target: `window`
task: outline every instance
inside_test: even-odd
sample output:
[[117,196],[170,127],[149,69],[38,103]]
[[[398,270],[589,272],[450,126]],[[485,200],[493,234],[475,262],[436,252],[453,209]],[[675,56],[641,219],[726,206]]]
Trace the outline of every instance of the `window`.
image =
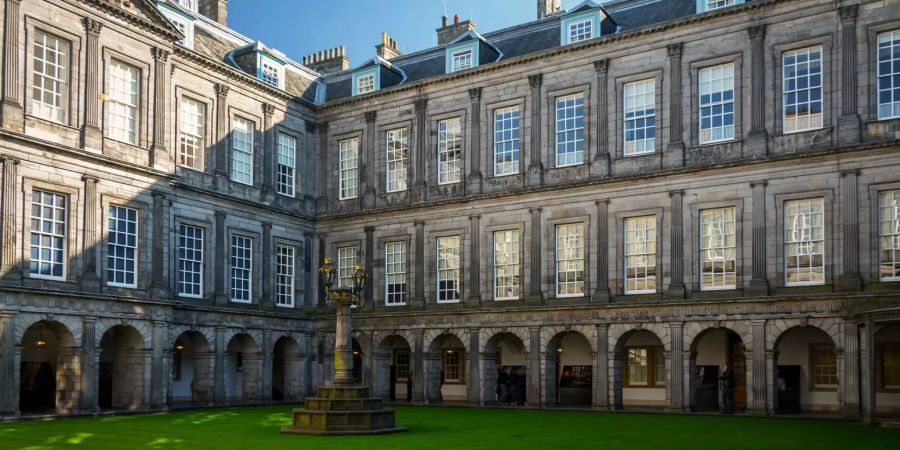
[[136,287],[137,222],[137,210],[120,206],[112,205],[109,207],[107,249],[107,283],[112,286]]
[[624,156],[633,156],[655,152],[655,133],[656,129],[655,112],[655,79],[649,79],[625,84],[623,97],[624,101],[623,111],[624,115]]
[[338,288],[349,288],[353,287],[352,275],[358,262],[358,246],[350,246],[348,247],[342,247],[338,248]]
[[69,42],[36,29],[35,33],[33,55],[33,91],[32,114],[45,119],[61,123],[66,123],[69,95],[69,63],[71,51]]
[[249,121],[239,118],[233,119],[232,140],[232,156],[231,179],[242,184],[253,185],[253,141],[254,125]]
[[659,347],[645,347],[641,348],[631,348],[627,349],[627,385],[637,387],[664,387],[666,383],[665,354],[663,349]]
[[277,143],[276,166],[276,176],[277,192],[282,195],[293,197],[295,194],[295,166],[296,138],[279,132]]
[[408,141],[407,131],[405,127],[400,129],[387,131],[386,136],[386,192],[397,192],[407,190]]
[[518,106],[496,110],[494,116],[494,175],[499,176],[510,175],[519,173],[520,117],[520,112]]
[[880,280],[885,281],[900,281],[900,190],[883,192],[879,193],[879,228]]
[[406,268],[407,250],[406,242],[390,242],[385,244],[385,293],[386,305],[405,305],[407,292],[407,272]]
[[107,134],[110,138],[129,143],[137,146],[138,111],[139,99],[139,79],[140,71],[136,68],[114,59],[110,61],[108,78],[107,127]]
[[584,295],[584,282],[585,278],[584,267],[584,225],[581,223],[556,225],[556,297]]
[[709,11],[726,7],[735,4],[735,0],[702,0],[705,5],[705,11]]
[[824,284],[824,198],[785,201],[785,282],[787,286],[796,285]]
[[357,78],[356,86],[357,90],[357,94],[363,94],[376,91],[375,82],[376,78],[374,73],[362,75]]
[[404,381],[408,380],[410,371],[410,351],[405,349],[401,350],[394,350],[394,363],[397,381]]
[[204,230],[199,227],[181,224],[179,228],[178,235],[178,296],[199,298],[203,295]]
[[260,79],[264,82],[276,87],[281,87],[281,68],[270,62],[264,58],[260,58],[261,67],[260,72]]
[[176,3],[187,10],[193,12],[197,12],[198,9],[197,0],[176,0]]
[[822,47],[814,47],[785,52],[783,56],[783,108],[784,132],[786,133],[817,129],[823,127],[822,78]]
[[735,207],[702,210],[700,214],[700,264],[701,276],[700,280],[701,290],[734,289],[736,285]]
[[447,349],[444,353],[444,362],[443,366],[444,372],[444,381],[447,382],[458,383],[462,381],[463,375],[461,351],[453,349]]
[[837,367],[835,350],[833,345],[814,345],[811,349],[811,360],[812,366],[811,375],[812,379],[810,384],[815,389],[833,389],[837,387]]
[[519,230],[506,230],[494,232],[494,296],[495,300],[518,299],[520,294],[519,261],[519,250],[520,234]]
[[700,69],[699,74],[699,84],[700,140],[701,144],[711,143],[732,140],[734,136],[734,65],[730,63],[712,67]]
[[624,219],[624,246],[625,294],[632,294],[655,293],[657,288],[656,281],[656,216],[644,216]]
[[461,128],[461,118],[453,118],[449,119],[438,121],[438,184],[448,184],[461,182],[462,149]]
[[882,388],[886,390],[896,390],[900,389],[900,345],[885,345],[881,347],[881,380]]
[[294,307],[295,268],[295,246],[285,245],[278,244],[276,248],[275,288],[276,306],[285,307]]
[[34,190],[32,194],[31,234],[29,270],[32,278],[63,279],[64,275],[67,222],[67,196],[63,194]]
[[451,72],[454,72],[471,68],[473,67],[473,51],[470,48],[452,53],[452,61]]
[[238,235],[233,235],[231,239],[231,301],[239,303],[251,303],[252,260],[253,241],[251,238]]
[[584,137],[584,102],[583,95],[578,94],[556,98],[556,166],[560,167],[579,164],[583,163]]
[[353,138],[339,141],[339,185],[339,196],[340,200],[352,199],[358,197],[358,146],[359,142],[358,138]]
[[877,38],[877,52],[878,68],[877,72],[878,106],[878,119],[900,118],[900,30],[893,31],[879,34]]
[[186,15],[181,12],[177,12],[162,5],[159,5],[164,7],[159,8],[160,11],[172,24],[176,28],[181,32],[184,37],[177,42],[179,44],[187,48],[193,48],[194,40],[194,31],[193,18]]
[[458,302],[460,297],[459,289],[460,267],[459,242],[460,240],[458,236],[450,236],[437,238],[437,303],[443,303]]
[[181,100],[180,135],[179,139],[178,162],[179,166],[185,167],[197,170],[203,170],[203,161],[205,149],[204,145],[205,111],[205,105],[192,99],[186,97]]
[[568,29],[569,43],[574,43],[590,39],[593,37],[593,21],[589,19],[568,24]]

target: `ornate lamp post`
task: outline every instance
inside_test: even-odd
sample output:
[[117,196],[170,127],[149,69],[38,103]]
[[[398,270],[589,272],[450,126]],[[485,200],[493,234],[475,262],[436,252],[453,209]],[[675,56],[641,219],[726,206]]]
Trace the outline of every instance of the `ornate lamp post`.
[[360,266],[356,265],[352,274],[352,284],[350,288],[333,287],[337,271],[330,258],[326,258],[324,264],[319,270],[323,278],[327,302],[334,305],[336,309],[336,333],[334,365],[335,369],[334,384],[340,386],[349,386],[354,384],[353,369],[352,333],[351,314],[353,306],[362,306],[363,302],[362,294],[367,276]]

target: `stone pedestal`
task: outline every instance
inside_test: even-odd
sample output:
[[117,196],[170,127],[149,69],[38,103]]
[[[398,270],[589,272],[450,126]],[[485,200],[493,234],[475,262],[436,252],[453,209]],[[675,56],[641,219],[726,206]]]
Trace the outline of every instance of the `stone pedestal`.
[[404,427],[395,424],[395,412],[391,409],[384,409],[380,398],[370,397],[368,388],[355,386],[344,387],[340,386],[320,387],[316,397],[305,398],[305,408],[293,410],[293,424],[280,430],[286,434],[331,435],[362,435],[396,433],[406,431]]

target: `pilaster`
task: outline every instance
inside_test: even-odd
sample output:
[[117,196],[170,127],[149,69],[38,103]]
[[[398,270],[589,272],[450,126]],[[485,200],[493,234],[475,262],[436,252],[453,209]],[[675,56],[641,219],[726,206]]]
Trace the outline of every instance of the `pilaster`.
[[611,300],[611,294],[609,288],[609,228],[608,211],[609,199],[602,199],[595,202],[597,209],[598,248],[597,263],[597,287],[591,298],[591,303],[609,303]]
[[0,125],[4,129],[22,132],[24,128],[24,113],[20,96],[20,85],[19,76],[20,72],[19,49],[19,37],[21,20],[20,8],[21,0],[5,0],[5,7],[3,51],[3,76],[2,109],[0,109]]
[[857,323],[850,321],[843,322],[843,336],[844,340],[843,345],[844,350],[843,367],[843,373],[839,376],[843,408],[842,412],[844,416],[852,418],[859,418],[861,412],[860,407],[860,403],[859,336],[859,331]]
[[411,402],[415,404],[423,404],[425,401],[425,386],[427,383],[424,360],[425,355],[424,340],[424,329],[417,329],[413,331],[414,342],[413,345],[412,359],[411,363],[413,367],[409,382],[413,383],[412,390],[412,397]]
[[98,396],[98,361],[97,348],[99,344],[96,334],[96,326],[97,318],[92,316],[82,317],[82,344],[81,367],[81,391],[80,404],[79,408],[81,413],[93,413],[99,411]]
[[16,373],[18,370],[15,359],[16,346],[15,337],[15,321],[17,313],[13,311],[0,311],[0,347],[0,416],[7,415],[17,415],[19,407],[19,398],[18,400],[19,387],[16,382]]
[[745,155],[757,158],[766,156],[768,140],[765,124],[766,91],[765,76],[765,24],[758,24],[748,28],[748,34],[751,44],[751,96],[750,100],[751,112],[751,128],[745,144]]
[[750,387],[750,400],[748,408],[752,414],[767,415],[768,378],[767,380],[768,366],[766,347],[766,320],[755,320],[751,322],[752,344],[752,359],[750,363],[752,366],[752,378],[749,383]]
[[150,405],[154,408],[161,408],[166,406],[166,394],[168,390],[168,381],[169,377],[165,376],[164,366],[165,346],[168,327],[168,323],[164,320],[154,320],[152,324],[152,345],[151,362]]
[[263,157],[263,169],[261,199],[264,203],[269,204],[274,203],[275,188],[274,190],[275,164],[275,156],[277,149],[272,117],[274,113],[275,107],[267,103],[263,103],[261,107],[263,118],[262,144],[261,142]]
[[[262,347],[261,364],[262,368],[261,379],[261,391],[259,398],[266,401],[271,401],[273,390],[272,382],[273,364],[273,349],[274,343],[273,341],[272,330],[267,329],[263,331],[262,341]],[[285,385],[289,381],[285,379]]]
[[470,101],[469,142],[468,153],[470,157],[468,166],[469,172],[467,179],[467,186],[466,190],[468,195],[480,195],[483,191],[483,176],[481,170],[481,105],[482,87],[468,89]]
[[863,378],[863,420],[867,423],[871,424],[875,418],[877,409],[876,384],[875,335],[875,324],[870,317],[865,320],[862,336],[865,354],[864,353],[863,365],[865,372]]
[[263,232],[261,245],[262,261],[261,267],[262,271],[262,296],[260,300],[260,305],[262,310],[271,311],[275,310],[275,302],[273,292],[273,282],[274,278],[273,271],[273,259],[272,250],[274,246],[272,235],[272,224],[268,222],[262,222],[262,228]]
[[166,281],[166,271],[164,265],[164,251],[166,215],[166,203],[167,199],[163,193],[158,191],[152,191],[153,204],[152,217],[151,241],[156,244],[152,245],[151,256],[151,283],[152,297],[159,299],[166,299],[170,298],[171,294],[169,287]]
[[669,89],[669,142],[663,158],[663,164],[665,168],[680,167],[684,166],[684,159],[685,147],[683,137],[683,109],[682,86],[682,63],[683,43],[676,43],[667,45],[667,52],[669,63],[669,78],[670,82]]
[[230,88],[228,85],[218,83],[214,86],[216,97],[216,108],[215,112],[216,122],[216,128],[215,145],[213,161],[214,184],[217,187],[226,182],[228,178],[228,156],[230,148],[230,130],[227,106],[227,98]]
[[669,193],[671,204],[670,264],[671,276],[671,280],[668,288],[666,291],[666,297],[670,299],[685,299],[684,270],[684,262],[683,241],[684,237],[683,222],[683,191],[677,190]]
[[361,169],[360,189],[363,194],[363,209],[375,209],[377,201],[377,191],[375,179],[375,174],[376,148],[378,140],[376,137],[376,123],[377,111],[365,111],[366,135],[366,146],[364,150],[360,152],[361,157],[360,165]]
[[529,406],[534,407],[539,407],[543,405],[541,368],[542,364],[541,353],[541,330],[540,326],[529,327],[529,355],[528,353],[529,363],[527,369],[528,371],[526,383],[527,392],[526,396]]
[[17,242],[16,224],[17,178],[18,159],[7,155],[0,155],[0,161],[3,165],[2,180],[2,214],[2,223],[0,231],[2,250],[0,257],[0,271],[2,275],[0,283],[7,284],[20,284],[22,279],[22,273],[16,258]]
[[415,164],[414,179],[416,180],[413,195],[416,202],[423,202],[427,200],[427,178],[426,163],[427,157],[426,144],[426,137],[428,129],[427,124],[427,108],[428,98],[421,97],[416,99],[414,107],[415,111],[416,141]]
[[861,139],[861,123],[858,111],[858,91],[857,72],[858,68],[857,57],[858,50],[856,32],[858,9],[858,5],[854,4],[841,7],[838,9],[840,20],[840,39],[841,61],[840,76],[841,108],[841,115],[838,120],[838,144],[843,145],[849,145],[859,143]]
[[225,276],[229,266],[227,255],[227,235],[225,223],[226,219],[226,214],[221,211],[215,211],[215,260],[213,264],[214,276],[214,301],[217,306],[227,306],[229,297],[229,293],[226,290]]
[[84,149],[100,153],[102,149],[102,133],[100,129],[100,60],[99,35],[103,26],[101,22],[91,18],[84,18],[83,24],[86,31],[85,54],[85,114],[81,132],[81,144]]
[[608,369],[609,365],[608,350],[608,336],[609,324],[596,324],[596,355],[594,371],[594,380],[592,404],[592,408],[597,409],[608,409],[609,405],[608,388]]
[[99,181],[96,177],[85,175],[81,179],[85,183],[84,202],[84,214],[82,250],[83,264],[83,273],[80,281],[82,289],[92,292],[97,292],[100,288],[100,278],[97,272],[97,248],[100,244],[98,222],[101,211],[97,189]]
[[480,306],[482,300],[480,279],[481,267],[480,240],[481,236],[480,222],[481,214],[469,215],[470,223],[470,250],[469,255],[470,259],[469,268],[469,276],[468,297],[465,302],[467,307],[476,307]]
[[469,337],[468,348],[471,350],[467,352],[466,358],[468,366],[466,370],[467,396],[467,402],[472,405],[479,405],[480,401],[482,371],[479,358],[480,340],[480,328],[474,327],[469,329]]
[[683,382],[685,374],[684,369],[683,322],[673,322],[668,324],[670,337],[669,367],[670,374],[667,386],[668,391],[667,400],[667,410],[670,412],[683,412],[684,400]]
[[531,232],[531,246],[529,254],[531,271],[530,274],[530,283],[528,293],[526,296],[526,303],[534,305],[541,305],[544,301],[542,290],[542,259],[543,255],[542,250],[542,238],[543,234],[542,225],[542,208],[531,208],[529,211],[531,215],[530,234]]
[[608,75],[609,59],[602,59],[593,62],[596,74],[597,94],[596,105],[597,103],[597,142],[596,149],[590,164],[590,174],[592,178],[602,178],[610,176],[610,169],[609,134],[608,111],[609,107],[608,88]]
[[[316,177],[318,188],[318,197],[316,201],[316,213],[321,214],[328,211],[328,207],[329,190],[333,187],[329,182],[328,157],[329,152],[328,141],[328,132],[329,124],[326,120],[316,124],[316,130],[318,138],[318,169]],[[339,189],[335,184],[334,188]]]
[[766,208],[765,189],[767,185],[766,181],[750,183],[752,191],[752,243],[751,254],[752,276],[749,287],[745,294],[749,296],[767,296],[769,291],[769,285],[767,280],[766,229]]
[[159,47],[153,47],[152,52],[154,59],[154,71],[153,128],[152,143],[149,165],[154,168],[161,170],[167,170],[169,156],[167,152],[165,135],[166,131],[167,117],[168,82],[169,75],[167,64],[170,52]]
[[[366,274],[375,274],[374,259],[375,261],[375,243],[374,236],[375,226],[366,226],[364,229],[365,234],[364,261],[364,269]],[[375,304],[374,290],[373,286],[374,286],[373,280],[369,280],[364,286],[364,297],[370,307],[374,307],[381,306]]]
[[[317,233],[318,247],[318,267],[322,267],[326,258],[327,248],[326,239],[328,234],[324,233]],[[316,276],[317,284],[317,297],[311,306],[316,307],[323,307],[326,303],[326,296],[323,277]]]
[[529,97],[531,114],[530,127],[530,143],[529,150],[530,160],[526,175],[526,185],[530,187],[538,187],[543,185],[544,168],[541,159],[541,129],[542,131],[541,110],[542,100],[541,98],[542,74],[539,73],[528,76],[530,91]]
[[425,275],[425,267],[426,263],[424,255],[425,244],[424,221],[415,221],[416,233],[415,237],[414,280],[414,291],[412,299],[412,305],[413,309],[424,310],[426,306],[424,287]]
[[858,183],[859,169],[841,171],[841,212],[842,218],[843,270],[837,281],[836,291],[845,292],[862,291],[862,281],[859,271],[859,238],[860,234],[859,223],[859,206]]
[[214,400],[214,404],[224,404],[226,399],[225,380],[225,327],[217,326],[215,330],[213,382]]
[[295,304],[295,307],[300,306],[312,306],[315,302],[312,296],[312,289],[317,277],[312,262],[313,236],[313,232],[303,232],[303,249],[302,256],[303,260],[302,264],[303,270],[303,297],[301,302]]

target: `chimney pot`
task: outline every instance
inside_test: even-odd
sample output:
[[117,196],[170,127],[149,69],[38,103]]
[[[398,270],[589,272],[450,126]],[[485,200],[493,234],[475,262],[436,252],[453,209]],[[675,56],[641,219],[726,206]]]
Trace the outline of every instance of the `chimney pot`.
[[454,16],[454,25],[458,25],[459,23],[459,16],[460,15],[456,14]]
[[446,27],[448,24],[448,16],[444,15],[442,17],[442,27]]

